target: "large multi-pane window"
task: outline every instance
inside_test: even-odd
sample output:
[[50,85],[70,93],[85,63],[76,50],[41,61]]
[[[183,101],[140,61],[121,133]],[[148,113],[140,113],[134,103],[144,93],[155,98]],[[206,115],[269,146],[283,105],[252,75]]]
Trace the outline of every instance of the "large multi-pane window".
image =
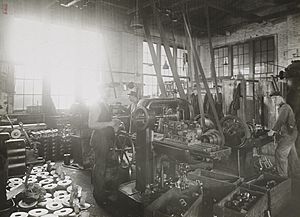
[[[155,71],[153,62],[149,48],[148,44],[144,42],[143,45],[143,84],[144,82],[143,94],[146,96],[158,96],[159,94],[159,88],[157,84],[157,80],[155,75]],[[157,51],[157,44],[154,44],[154,49],[156,53]]]
[[232,47],[233,65],[233,75],[244,75],[245,79],[246,78],[249,76],[250,72],[250,64],[249,47],[249,43],[243,43],[241,44],[235,45]]
[[265,37],[247,41],[245,42],[218,48],[214,48],[214,55],[216,72],[218,77],[223,78],[221,77],[232,76],[243,75],[245,79],[254,77],[257,78],[265,78],[270,74],[274,73],[275,52],[274,37],[272,36],[270,37]]
[[[147,42],[143,42],[143,80],[144,86],[143,91],[143,95],[149,97],[154,97],[160,95],[160,91],[151,55]],[[160,64],[160,68],[163,80],[167,91],[167,95],[171,96],[176,93],[172,91],[177,89],[172,75],[171,67],[166,54],[164,47],[162,46],[159,47],[157,44],[154,44],[154,48],[157,54],[158,48],[161,54],[160,59],[161,59]],[[182,83],[184,88],[187,89],[187,80],[188,68],[187,51],[183,49],[177,48],[176,51],[171,47],[170,49],[173,56],[176,55],[176,60],[175,64]]]
[[265,77],[269,74],[273,74],[274,72],[274,63],[275,55],[274,46],[274,38],[272,37],[270,38],[265,38],[259,39],[254,41],[254,53],[255,73],[255,77]]
[[14,106],[14,110],[26,110],[28,106],[40,106],[42,103],[42,80],[41,73],[37,70],[39,69],[34,69],[34,67],[30,67],[23,65],[16,65],[15,68],[15,85]]
[[229,56],[228,47],[223,47],[215,49],[214,48],[214,53],[215,65],[216,73],[218,77],[224,77],[229,76],[231,75],[229,71]]
[[17,64],[15,67],[15,83],[14,110],[26,110],[28,106],[42,105],[42,78],[45,83],[49,84],[50,88],[45,88],[45,95],[50,95],[54,104],[57,109],[68,109],[77,97],[87,101],[92,101],[96,97],[92,95],[97,93],[96,86],[97,76],[99,77],[104,68],[103,59],[103,50],[102,37],[97,32],[89,31],[83,29],[60,25],[49,24],[45,25],[41,22],[18,18],[14,18],[11,23],[8,50],[9,56],[12,61]]

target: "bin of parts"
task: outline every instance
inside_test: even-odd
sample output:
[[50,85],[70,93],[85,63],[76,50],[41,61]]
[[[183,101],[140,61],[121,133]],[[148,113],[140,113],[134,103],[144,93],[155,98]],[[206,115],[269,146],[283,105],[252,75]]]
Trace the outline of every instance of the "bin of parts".
[[214,212],[215,216],[220,217],[264,217],[265,212],[268,210],[268,201],[267,194],[261,191],[257,191],[252,188],[245,186],[237,188],[225,197],[218,203],[214,207]]
[[180,189],[175,187],[171,189],[154,201],[146,208],[144,217],[169,217],[173,216],[190,217],[196,217],[200,216],[202,198],[203,196],[202,188],[198,185],[194,185],[185,190]]
[[253,180],[248,182],[250,184],[266,191],[268,195],[268,201],[269,209],[271,212],[272,216],[275,216],[279,214],[280,210],[286,206],[290,201],[291,197],[291,179],[285,178],[271,174],[262,174],[257,178]]
[[214,205],[221,201],[224,197],[236,189],[239,184],[241,183],[241,179],[237,177],[220,173],[204,170],[198,169],[196,170],[188,173],[187,177],[191,180],[198,180],[203,183],[203,200],[202,204],[203,204],[201,211],[201,216],[210,217],[214,215],[213,209]]

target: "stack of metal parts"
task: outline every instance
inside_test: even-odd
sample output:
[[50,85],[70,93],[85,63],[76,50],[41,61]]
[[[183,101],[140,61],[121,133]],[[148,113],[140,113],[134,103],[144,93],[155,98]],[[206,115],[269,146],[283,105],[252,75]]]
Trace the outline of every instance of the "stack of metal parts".
[[6,146],[7,150],[8,171],[8,176],[12,176],[21,175],[25,173],[26,169],[26,144],[24,139],[10,139],[5,141]]
[[46,163],[48,164],[33,167],[30,173],[22,178],[11,178],[8,180],[6,188],[9,194],[17,189],[23,188],[22,193],[17,196],[14,200],[17,204],[15,212],[11,214],[12,217],[23,216],[80,216],[91,206],[86,200],[87,194],[82,191],[82,187],[74,184],[69,176],[66,175],[61,166],[57,166],[53,163]]
[[235,210],[242,213],[247,213],[247,212],[253,205],[253,204],[257,202],[257,196],[250,193],[251,192],[246,191],[245,192],[241,192],[234,194],[231,200],[226,202],[225,205],[225,207]]
[[0,132],[0,210],[4,209],[5,207],[6,209],[5,204],[7,200],[5,188],[5,185],[7,177],[7,149],[5,143],[5,141],[9,139],[9,133],[2,132],[1,134]]
[[71,140],[70,131],[66,129],[61,130],[55,129],[47,129],[49,130],[44,130],[34,131],[30,132],[31,137],[33,142],[36,146],[38,151],[38,155],[39,157],[43,157],[45,160],[49,160],[54,161],[62,160],[65,153],[71,153]]

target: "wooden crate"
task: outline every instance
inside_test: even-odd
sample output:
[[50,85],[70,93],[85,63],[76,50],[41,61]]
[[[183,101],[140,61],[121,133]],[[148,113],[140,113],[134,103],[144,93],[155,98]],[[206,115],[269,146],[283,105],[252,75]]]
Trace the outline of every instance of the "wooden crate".
[[[275,216],[279,214],[280,210],[286,206],[290,201],[291,197],[291,179],[289,179],[270,174],[263,174],[256,179],[249,182],[248,183],[262,189],[266,191],[268,195],[268,203],[272,216]],[[268,190],[265,186],[266,182],[271,180],[275,180],[277,184],[276,186],[271,189]]]
[[214,174],[216,173],[203,172],[206,170],[202,170],[202,171],[199,176],[199,170],[194,171],[196,172],[188,173],[188,179],[193,180],[193,181],[198,180],[203,183],[204,192],[201,212],[201,216],[208,217],[212,217],[214,213],[213,210],[214,204],[218,203],[219,202],[227,195],[233,191],[237,188],[237,186],[240,182],[235,179],[231,179],[235,184],[225,181],[224,180],[228,180],[227,178],[223,180],[219,180],[210,177],[223,177],[224,178],[225,176]]
[[[172,188],[150,204],[146,209],[144,215],[144,217],[170,217],[160,212],[159,209],[165,205],[168,204],[171,199],[176,198],[180,199],[181,195],[182,195],[188,191],[191,191],[191,189],[183,191],[177,188]],[[200,195],[189,208],[183,216],[184,217],[200,217],[201,204],[203,195]]]
[[[251,190],[247,188],[241,187],[239,187],[233,191],[214,206],[214,210],[215,216],[220,217],[264,217],[265,212],[268,208],[268,201],[267,194],[262,193],[262,192]],[[252,207],[247,213],[241,213],[232,209],[225,207],[225,203],[230,200],[233,196],[235,194],[245,190],[258,197],[258,199],[254,205]]]
[[238,185],[243,182],[243,178],[238,177],[234,175],[231,175],[215,171],[211,171],[202,169],[197,169],[194,171],[189,173],[197,176],[201,176],[211,178],[220,181],[222,181],[230,183],[237,185]]

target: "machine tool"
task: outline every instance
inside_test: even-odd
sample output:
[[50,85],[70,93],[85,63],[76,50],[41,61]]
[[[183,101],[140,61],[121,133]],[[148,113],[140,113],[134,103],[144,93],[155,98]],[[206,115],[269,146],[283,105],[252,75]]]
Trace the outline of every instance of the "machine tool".
[[233,148],[231,154],[228,159],[219,161],[214,163],[214,168],[236,175],[240,177],[250,177],[254,175],[257,171],[255,171],[253,159],[253,148],[258,149],[267,144],[273,141],[273,138],[267,135],[268,130],[262,126],[257,124],[251,123],[246,123],[236,116],[230,115],[226,115],[221,121],[226,146]]
[[201,163],[203,159],[219,160],[230,155],[232,149],[222,145],[220,133],[214,129],[204,131],[202,126],[198,122],[194,120],[193,110],[189,102],[185,100],[176,98],[167,98],[165,99],[145,99],[140,101],[136,110],[133,116],[133,122],[137,129],[136,142],[136,180],[129,183],[122,184],[119,189],[122,195],[136,202],[144,205],[149,202],[149,191],[158,196],[166,190],[174,187],[185,188],[185,175],[190,168],[190,164]]

